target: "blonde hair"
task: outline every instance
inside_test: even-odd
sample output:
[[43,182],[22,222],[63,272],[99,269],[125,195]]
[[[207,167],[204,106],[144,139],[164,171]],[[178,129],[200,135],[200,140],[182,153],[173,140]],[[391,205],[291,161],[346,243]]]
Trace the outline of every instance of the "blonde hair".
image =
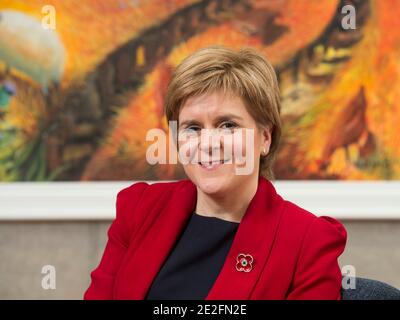
[[274,179],[272,168],[280,140],[282,127],[280,115],[281,104],[279,87],[275,72],[271,64],[259,53],[255,49],[245,48],[237,51],[221,46],[211,46],[197,51],[185,58],[175,69],[167,89],[164,108],[167,121],[178,121],[181,108],[189,97],[197,96],[218,91],[235,94],[242,98],[247,110],[256,122],[259,128],[265,126],[271,126],[271,142],[270,149],[267,155],[260,158],[260,169],[259,174],[269,179]]

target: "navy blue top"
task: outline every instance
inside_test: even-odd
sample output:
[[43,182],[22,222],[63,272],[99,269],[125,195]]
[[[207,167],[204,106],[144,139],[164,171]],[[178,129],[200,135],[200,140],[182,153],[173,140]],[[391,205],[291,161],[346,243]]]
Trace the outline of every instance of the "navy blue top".
[[239,223],[228,221],[215,217],[209,217],[200,215],[194,212],[189,219],[188,223],[181,234],[153,282],[145,299],[152,300],[158,299],[163,300],[175,299],[178,300],[186,299],[191,300],[204,300],[208,294],[221,270],[237,230]]

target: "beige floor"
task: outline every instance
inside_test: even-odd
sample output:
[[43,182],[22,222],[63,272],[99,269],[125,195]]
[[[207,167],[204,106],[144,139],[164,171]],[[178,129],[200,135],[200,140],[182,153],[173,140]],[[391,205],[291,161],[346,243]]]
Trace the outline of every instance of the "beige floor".
[[[83,294],[89,283],[89,273],[98,263],[102,253],[106,239],[106,232],[110,222],[27,222],[23,223],[9,222],[0,222],[0,299],[81,299]],[[351,265],[355,267],[358,276],[371,278],[383,281],[400,288],[400,221],[376,221],[372,222],[364,221],[344,221],[349,236],[347,248],[340,260],[340,265]],[[45,290],[41,288],[42,275],[41,270],[43,266],[48,264],[56,267],[56,290]]]

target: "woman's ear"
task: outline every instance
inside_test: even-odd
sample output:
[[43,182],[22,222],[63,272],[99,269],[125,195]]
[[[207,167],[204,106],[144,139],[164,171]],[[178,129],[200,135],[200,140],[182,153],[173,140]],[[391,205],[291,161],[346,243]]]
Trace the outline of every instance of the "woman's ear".
[[261,141],[261,155],[266,156],[269,152],[270,147],[272,140],[272,132],[271,125],[267,125],[269,126],[263,126],[261,129],[261,136],[262,134]]

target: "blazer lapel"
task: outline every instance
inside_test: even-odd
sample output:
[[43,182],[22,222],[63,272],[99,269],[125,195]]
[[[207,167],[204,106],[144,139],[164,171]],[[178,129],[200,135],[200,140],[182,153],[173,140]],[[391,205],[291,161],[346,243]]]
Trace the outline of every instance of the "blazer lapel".
[[[272,246],[279,220],[282,203],[272,184],[264,178],[260,177],[258,183],[257,191],[240,223],[236,234],[223,266],[214,284],[206,298],[207,300],[228,299],[248,299],[256,283],[267,260]],[[120,281],[117,298],[124,299],[144,299],[154,279],[173,248],[196,206],[197,196],[196,186],[189,180],[182,180],[172,191],[171,197],[166,206],[160,213],[138,246],[134,248],[135,252],[125,266],[119,278],[124,278],[129,281]],[[242,272],[236,270],[237,257],[240,253],[253,255],[252,271]]]
[[[231,247],[221,271],[205,300],[229,300],[233,299],[244,300],[250,299],[252,291],[254,288],[268,259],[274,241],[280,218],[283,206],[282,198],[277,194],[271,182],[260,176],[257,191],[240,223]],[[238,254],[250,254],[253,258],[252,269],[248,272],[238,271],[236,268]]]

